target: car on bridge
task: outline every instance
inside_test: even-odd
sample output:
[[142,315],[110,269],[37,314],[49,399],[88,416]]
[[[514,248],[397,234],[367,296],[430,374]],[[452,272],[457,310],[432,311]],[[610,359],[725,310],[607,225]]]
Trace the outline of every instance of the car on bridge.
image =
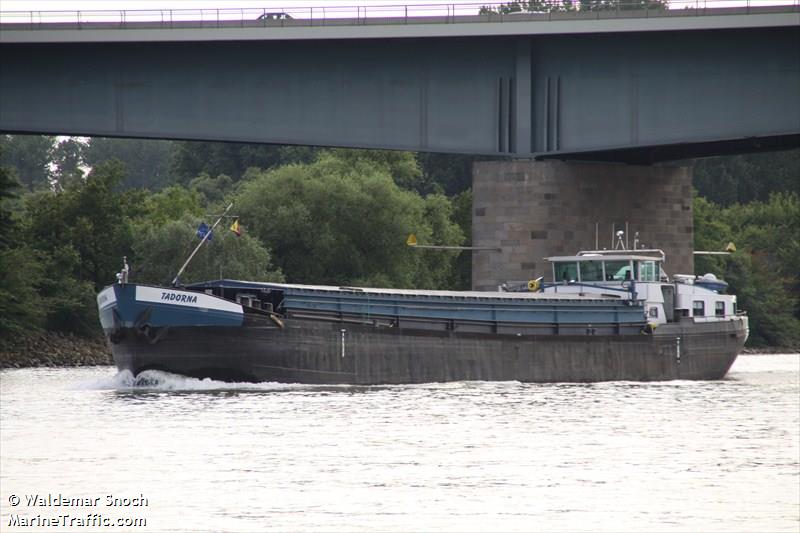
[[283,12],[265,12],[256,19],[260,21],[269,20],[288,20],[294,18],[287,13]]

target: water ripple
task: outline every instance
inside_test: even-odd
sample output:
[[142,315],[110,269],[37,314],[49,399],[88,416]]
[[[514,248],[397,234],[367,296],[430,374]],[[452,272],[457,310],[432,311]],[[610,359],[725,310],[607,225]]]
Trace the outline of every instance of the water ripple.
[[[151,505],[141,510],[151,531],[462,531],[488,530],[519,531],[797,531],[800,511],[800,355],[742,356],[724,381],[709,382],[543,384],[471,382],[370,387],[227,383],[153,372],[137,377],[108,368],[8,370],[0,372],[0,505],[15,493],[61,493],[74,495],[145,494]],[[3,506],[0,516],[7,526],[10,508]],[[17,508],[13,512],[44,512]]]

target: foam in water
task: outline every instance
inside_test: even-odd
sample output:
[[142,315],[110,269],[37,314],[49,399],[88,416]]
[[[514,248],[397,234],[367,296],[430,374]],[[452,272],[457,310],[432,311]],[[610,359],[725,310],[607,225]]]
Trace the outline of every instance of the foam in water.
[[244,382],[233,383],[214,380],[208,378],[199,379],[161,371],[151,370],[144,371],[135,376],[128,370],[122,370],[115,375],[85,382],[78,385],[77,389],[92,390],[153,391],[193,391],[216,390],[282,390],[295,388],[299,385],[273,382],[252,383]]
[[[147,370],[135,376],[128,370],[123,370],[114,375],[79,383],[76,389],[93,390],[147,391],[202,391],[235,390],[270,391],[308,389],[345,389],[355,387],[351,385],[326,385],[294,384],[271,382],[252,383],[246,382],[225,382],[207,378],[199,379],[161,371]],[[797,371],[800,366],[800,354],[772,354],[770,355],[740,356],[728,376],[728,380],[737,380],[737,374],[762,373],[767,369],[771,372]],[[458,389],[473,386],[480,387],[482,382],[451,382],[449,383],[431,383],[400,385],[401,388],[413,388]],[[630,386],[646,386],[640,382],[609,382],[588,385],[596,387],[625,385]],[[682,387],[689,386],[697,382],[677,380],[673,381],[658,382],[659,385]],[[493,382],[493,387],[501,386],[514,389],[520,386],[519,382],[511,381],[503,383]],[[555,385],[573,387],[578,384],[563,383]],[[387,386],[372,386],[376,388],[382,388]]]

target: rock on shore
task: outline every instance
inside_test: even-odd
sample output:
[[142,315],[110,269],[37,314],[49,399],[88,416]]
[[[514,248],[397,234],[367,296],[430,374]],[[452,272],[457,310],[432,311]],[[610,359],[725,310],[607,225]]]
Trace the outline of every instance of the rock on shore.
[[0,368],[43,367],[106,365],[114,364],[110,352],[103,339],[89,339],[60,333],[44,332],[5,341],[0,345]]

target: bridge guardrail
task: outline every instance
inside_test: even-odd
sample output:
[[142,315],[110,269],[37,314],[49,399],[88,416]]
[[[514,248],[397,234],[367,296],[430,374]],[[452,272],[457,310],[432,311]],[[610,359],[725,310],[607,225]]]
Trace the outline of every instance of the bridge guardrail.
[[604,3],[600,9],[565,8],[562,0],[536,0],[528,2],[496,1],[480,2],[338,6],[323,2],[310,0],[306,7],[232,8],[202,8],[111,10],[0,11],[0,25],[5,29],[137,29],[261,27],[294,27],[317,26],[486,22],[492,23],[578,19],[638,18],[784,12],[800,12],[800,0],[741,0],[732,8],[730,0],[619,0],[613,4]]

